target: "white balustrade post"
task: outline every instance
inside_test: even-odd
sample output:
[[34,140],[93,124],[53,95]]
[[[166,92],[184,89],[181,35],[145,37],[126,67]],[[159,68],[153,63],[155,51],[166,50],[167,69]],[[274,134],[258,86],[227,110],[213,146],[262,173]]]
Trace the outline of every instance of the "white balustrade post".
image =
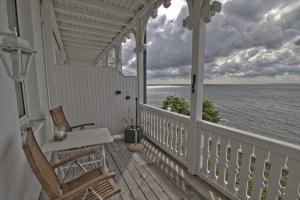
[[188,168],[190,173],[196,174],[199,167],[200,157],[199,155],[200,151],[199,144],[200,146],[200,135],[197,131],[196,122],[202,120],[203,89],[204,75],[204,61],[205,47],[206,23],[210,22],[211,18],[216,12],[220,12],[220,3],[216,2],[211,4],[210,0],[193,0],[192,5],[192,11],[191,15],[184,20],[184,26],[192,29],[193,36],[192,37],[192,63],[191,82],[192,86],[191,91],[191,100],[190,104],[191,108],[190,123],[190,133],[188,136]]

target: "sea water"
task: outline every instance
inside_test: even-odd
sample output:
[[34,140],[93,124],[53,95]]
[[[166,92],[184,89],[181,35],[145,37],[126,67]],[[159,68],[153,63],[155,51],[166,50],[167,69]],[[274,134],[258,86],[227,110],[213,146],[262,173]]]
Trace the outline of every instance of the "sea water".
[[[220,112],[222,119],[222,124],[232,127],[269,137],[297,144],[300,144],[300,84],[267,84],[263,85],[204,85],[204,99],[210,100]],[[184,97],[188,102],[190,99],[190,85],[156,85],[156,86],[147,86],[147,104],[160,107],[163,100],[169,95]]]

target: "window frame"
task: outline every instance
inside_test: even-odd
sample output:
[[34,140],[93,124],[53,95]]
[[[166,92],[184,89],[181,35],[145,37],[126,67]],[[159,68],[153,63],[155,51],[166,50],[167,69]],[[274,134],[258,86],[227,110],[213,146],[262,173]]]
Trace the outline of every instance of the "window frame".
[[[18,117],[21,125],[23,125],[29,123],[28,107],[27,100],[26,84],[24,80],[20,82],[15,82],[15,92],[16,96],[17,106]],[[17,31],[16,32],[18,37],[19,36],[20,36],[19,22],[18,17],[18,11],[17,0],[7,0],[6,3],[7,1],[8,23],[9,27],[8,28],[13,32]],[[24,115],[21,115],[21,112],[19,106],[21,103],[24,111]],[[17,89],[18,85],[19,83],[20,85],[20,89]]]
[[[25,81],[20,81],[22,82],[16,82],[15,85],[16,98],[17,102],[17,107],[19,120],[21,125],[29,123],[28,107],[27,103],[26,90]],[[19,109],[19,103],[23,105],[24,115],[21,116],[20,113],[21,113]],[[17,90],[17,84],[20,84],[22,90]],[[19,92],[20,91],[20,94],[18,94]]]

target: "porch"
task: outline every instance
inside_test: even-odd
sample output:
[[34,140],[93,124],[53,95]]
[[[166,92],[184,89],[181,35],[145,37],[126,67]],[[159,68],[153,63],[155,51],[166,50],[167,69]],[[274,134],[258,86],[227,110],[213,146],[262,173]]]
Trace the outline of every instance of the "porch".
[[[127,148],[128,143],[124,143],[123,139],[115,139],[113,143],[106,145],[106,161],[108,169],[116,173],[114,180],[119,188],[122,191],[109,199],[114,200],[144,200],[148,199],[157,200],[186,200],[223,199],[227,199],[227,198],[205,182],[201,181],[189,176],[186,168],[166,154],[166,153],[152,143],[147,140],[143,139],[141,143],[145,145],[143,152],[130,152]],[[75,166],[67,175],[65,181],[71,180],[82,173],[81,169]],[[98,166],[98,164],[94,164],[90,165],[86,165],[85,167],[90,170]],[[40,195],[39,200],[46,200],[47,196],[42,192]],[[85,162],[84,158],[78,162]]]
[[[221,9],[221,3],[205,0],[187,0],[189,15],[183,21],[183,26],[192,32],[191,97],[191,117],[185,116],[150,106],[146,104],[146,68],[144,60],[146,45],[144,41],[146,25],[150,17],[156,17],[158,6],[170,7],[170,0],[117,0],[111,1],[79,0],[38,0],[24,1],[18,0],[18,9],[15,9],[19,17],[18,34],[28,40],[37,53],[34,57],[30,70],[23,74],[22,81],[14,76],[19,74],[8,74],[7,66],[0,66],[0,93],[5,95],[1,96],[0,107],[1,131],[0,146],[1,176],[0,199],[37,199],[41,188],[31,172],[22,152],[21,128],[36,125],[34,132],[41,146],[47,140],[53,138],[53,126],[48,110],[62,104],[70,123],[75,124],[88,121],[95,122],[95,128],[107,127],[113,135],[122,134],[125,127],[123,117],[127,116],[143,128],[145,149],[143,153],[130,153],[123,142],[117,140],[112,144],[107,146],[107,163],[110,169],[118,174],[115,179],[121,189],[121,193],[110,199],[213,199],[265,199],[269,200],[280,199],[294,200],[300,198],[300,146],[208,122],[202,120],[202,111],[204,76],[205,27]],[[122,72],[121,51],[122,43],[130,33],[134,33],[137,76],[125,76]],[[0,27],[10,32],[3,35],[13,35],[10,25],[18,19],[8,19],[14,15],[6,13],[12,5],[7,5],[10,1],[1,1],[1,10]],[[20,113],[20,105],[24,107],[24,113]],[[139,98],[135,108],[135,97]],[[15,73],[20,70],[11,70]]]

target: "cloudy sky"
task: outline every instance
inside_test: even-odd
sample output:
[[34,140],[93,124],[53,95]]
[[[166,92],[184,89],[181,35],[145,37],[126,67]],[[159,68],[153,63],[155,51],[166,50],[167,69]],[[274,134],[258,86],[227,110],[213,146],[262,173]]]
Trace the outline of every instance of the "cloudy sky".
[[[205,83],[300,83],[300,0],[223,0],[223,8],[221,13],[214,16],[212,22],[207,25],[206,43],[205,64]],[[166,9],[162,7],[159,10],[158,17],[149,21],[147,28],[147,73],[148,83],[190,83],[192,34],[189,30],[182,28],[182,21],[188,14],[187,6],[184,0],[172,0],[172,4],[170,8]],[[133,39],[129,39],[123,46],[123,54],[122,54],[124,69],[130,74],[134,71],[135,61],[135,57],[132,50],[135,45]]]

